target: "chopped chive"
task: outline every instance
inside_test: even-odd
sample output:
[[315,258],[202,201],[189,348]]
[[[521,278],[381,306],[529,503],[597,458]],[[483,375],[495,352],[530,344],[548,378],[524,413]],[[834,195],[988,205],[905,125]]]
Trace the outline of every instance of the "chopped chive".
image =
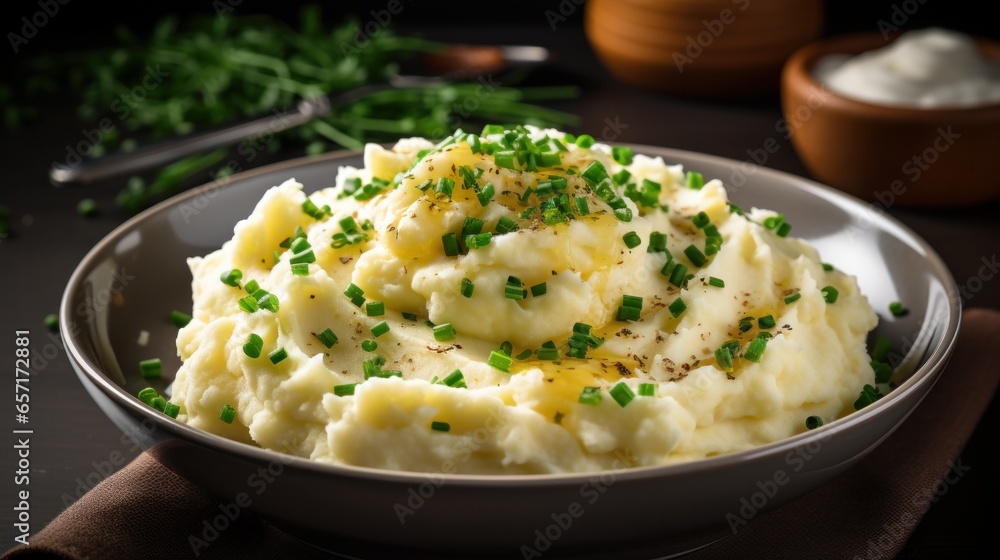
[[687,307],[685,303],[682,298],[678,297],[668,307],[669,310],[674,318],[678,317],[685,311]]
[[246,356],[255,359],[260,357],[263,346],[263,341],[261,337],[255,333],[251,333],[248,337],[246,342],[243,346],[243,351]]
[[623,146],[612,147],[612,158],[618,163],[622,165],[631,165],[633,158],[633,152],[631,148]]
[[775,320],[772,315],[766,315],[758,318],[757,322],[759,329],[765,330],[773,328],[776,324]]
[[676,263],[671,272],[669,278],[669,282],[675,286],[682,288],[685,286],[688,271],[688,267],[685,265],[680,263]]
[[451,428],[450,424],[445,422],[436,421],[432,421],[431,426],[430,426],[432,430],[442,432],[449,432]]
[[385,315],[385,309],[384,302],[380,301],[373,301],[367,303],[365,307],[366,315],[370,317],[381,316]]
[[278,348],[267,355],[272,364],[277,364],[282,361],[288,357],[287,351],[282,347]]
[[164,397],[158,395],[153,398],[150,404],[153,408],[161,412],[165,410],[167,402]]
[[329,349],[339,341],[339,340],[335,333],[329,327],[322,332],[314,335],[325,347]]
[[467,388],[467,386],[462,371],[457,369],[445,377],[441,380],[441,384],[455,388]]
[[487,183],[480,192],[477,193],[477,197],[480,203],[483,207],[487,206],[495,194],[495,187],[491,183]]
[[630,387],[625,382],[619,382],[610,389],[609,393],[616,402],[623,408],[627,406],[636,396]]
[[251,280],[245,284],[244,288],[247,293],[251,295],[260,289],[259,283],[255,280]]
[[783,222],[776,228],[775,233],[780,237],[787,237],[793,227],[789,223]]
[[733,370],[733,358],[731,349],[726,346],[722,346],[715,350],[714,354],[720,367],[723,371],[730,372]]
[[686,175],[686,184],[688,188],[697,190],[701,189],[704,185],[704,178],[702,174],[697,172],[692,171],[688,171]]
[[554,152],[550,153],[540,153],[538,157],[540,165],[548,167],[552,167],[561,165],[562,161],[561,156],[558,152]]
[[180,411],[180,406],[169,402],[165,402],[163,410],[163,413],[168,416],[176,419]]
[[241,309],[246,312],[251,313],[258,311],[258,305],[256,299],[252,296],[248,296],[238,300],[238,304]]
[[831,304],[835,303],[839,296],[839,291],[835,287],[831,286],[826,286],[820,290],[826,303]]
[[725,283],[722,279],[712,276],[708,277],[708,284],[711,286],[721,288],[725,287]]
[[452,179],[445,177],[440,177],[435,188],[435,193],[441,197],[446,197],[451,200],[455,183]]
[[620,186],[626,184],[632,176],[630,172],[627,169],[623,169],[613,175],[612,177],[613,183]]
[[527,296],[527,290],[523,288],[523,282],[518,278],[510,275],[505,285],[504,294],[507,299],[524,300]]
[[685,248],[683,252],[687,256],[694,266],[703,266],[707,261],[707,257],[693,244]]
[[402,313],[402,318],[405,320],[411,321],[415,321],[417,320],[417,316],[415,313],[403,312]]
[[509,368],[512,362],[512,358],[509,356],[497,350],[493,350],[490,354],[487,363],[492,367],[504,372],[509,372]]
[[805,422],[806,427],[808,430],[812,430],[822,426],[825,423],[821,417],[813,415],[808,417]]
[[695,226],[700,229],[710,224],[710,219],[707,214],[703,211],[702,211],[692,218],[692,221]]
[[139,362],[140,372],[142,377],[148,379],[160,378],[162,375],[162,364],[160,358],[154,358],[145,360]]
[[593,161],[588,166],[581,174],[581,175],[590,186],[594,187],[609,179],[607,171],[603,164],[598,161]]
[[441,342],[447,341],[456,338],[457,333],[451,323],[445,323],[433,326],[432,329],[433,335],[436,341]]
[[528,358],[533,354],[532,350],[528,349],[525,349],[525,350],[515,356],[514,358],[518,360],[524,360]]
[[834,266],[832,264],[828,263],[822,263],[822,266],[823,270],[828,272],[834,270]]
[[513,352],[513,347],[512,343],[508,341],[505,341],[501,343],[499,350],[507,356],[511,356]]
[[515,156],[515,152],[511,150],[502,150],[494,153],[494,160],[497,167],[508,169],[516,169]]
[[537,209],[537,207],[533,206],[532,206],[523,211],[519,214],[519,217],[523,219],[527,219],[531,217]]
[[792,303],[796,301],[801,298],[801,293],[797,292],[795,293],[790,295],[784,298],[784,304],[788,304]]
[[340,397],[354,395],[358,383],[351,383],[345,384],[335,385],[333,389],[334,395]]
[[279,302],[276,296],[267,292],[261,296],[257,301],[258,306],[273,313],[277,313],[279,309]]
[[158,396],[158,392],[154,388],[150,387],[146,387],[137,393],[137,398],[143,403],[151,406],[152,399]]
[[496,231],[498,235],[513,232],[518,230],[519,228],[518,224],[512,219],[506,216],[501,216],[498,220],[496,227]]
[[910,311],[904,307],[902,303],[898,301],[894,301],[889,304],[888,308],[891,314],[896,317],[901,317],[907,315]]
[[445,255],[450,257],[459,255],[458,237],[453,231],[442,236],[442,243]]
[[597,142],[591,135],[587,134],[582,134],[576,138],[575,143],[579,147],[584,148],[588,148],[592,146]]
[[641,238],[637,235],[635,231],[631,231],[623,235],[623,240],[625,244],[629,249],[633,249],[641,244]]
[[492,238],[492,232],[484,232],[477,234],[467,236],[463,239],[467,247],[471,250],[478,249],[489,245]]
[[532,297],[538,297],[547,294],[547,286],[546,282],[541,282],[541,283],[531,286],[530,290]]
[[364,291],[353,283],[350,283],[347,289],[343,292],[346,297],[348,297],[355,306],[360,308],[365,302],[366,298],[363,297]]
[[292,274],[298,276],[307,276],[309,271],[309,263],[292,263],[291,268]]
[[884,395],[881,395],[877,387],[866,384],[861,391],[858,399],[854,402],[854,407],[856,410],[860,410],[880,399]]
[[602,399],[601,393],[599,387],[584,387],[578,398],[578,402],[589,405],[598,405]]
[[757,336],[750,342],[744,355],[745,358],[753,362],[759,362],[767,344],[767,337]]
[[746,332],[752,329],[753,325],[754,317],[750,316],[745,316],[740,319],[739,324],[739,329],[741,333]]
[[482,219],[470,216],[465,218],[460,235],[463,237],[480,233],[485,224]]
[[223,283],[233,287],[239,287],[239,283],[243,276],[242,272],[238,269],[233,269],[228,271],[221,274],[220,279]]
[[362,349],[367,352],[374,352],[378,347],[377,341],[368,339],[362,341],[361,346]]
[[585,216],[590,214],[589,205],[585,197],[574,197],[574,201],[577,211],[581,216]]
[[170,312],[170,322],[174,324],[175,327],[186,327],[191,321],[191,316],[184,312],[175,310]]
[[649,240],[649,244],[646,252],[665,252],[666,250],[667,234],[660,232],[654,231],[650,233]]
[[631,209],[627,208],[618,208],[614,209],[613,213],[620,221],[625,222],[630,222],[632,218],[632,213]]
[[870,355],[873,360],[884,361],[891,349],[891,343],[889,339],[883,336],[879,336],[874,345]]
[[91,198],[85,198],[80,200],[76,207],[78,215],[85,217],[92,217],[97,215],[98,211],[97,203]]
[[890,365],[879,361],[872,360],[870,363],[873,369],[875,376],[875,381],[878,383],[888,383],[892,376],[893,370]]
[[651,397],[655,396],[656,385],[652,383],[640,383],[638,386],[638,396]]
[[371,332],[373,336],[378,337],[390,331],[390,327],[386,321],[382,321],[371,327]]
[[228,424],[231,424],[235,418],[236,410],[231,404],[226,404],[222,407],[219,418],[224,422]]
[[486,124],[483,129],[481,136],[487,136],[499,134],[504,134],[505,130],[503,125],[497,124]]
[[474,292],[475,286],[472,280],[466,277],[464,277],[461,282],[460,287],[460,292],[463,296],[467,298],[471,298]]
[[[58,331],[59,326],[59,322],[57,314],[47,314],[43,319],[43,323],[47,329],[54,332]],[[173,321],[173,313],[171,317]],[[190,317],[188,317],[188,321],[190,321]],[[172,312],[175,313],[180,313],[178,312]],[[183,325],[177,325],[180,326],[185,326]]]
[[315,219],[322,219],[330,210],[329,206],[324,205],[322,208],[318,207],[311,199],[308,198],[302,203],[301,207],[304,213]]

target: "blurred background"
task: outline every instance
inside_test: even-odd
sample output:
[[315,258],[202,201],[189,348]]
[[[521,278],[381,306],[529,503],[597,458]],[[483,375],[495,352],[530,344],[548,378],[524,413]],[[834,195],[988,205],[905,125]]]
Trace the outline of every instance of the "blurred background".
[[[581,0],[508,0],[483,4],[396,0],[332,2],[224,0],[176,1],[167,4],[70,0],[5,0],[0,8],[0,28],[5,34],[0,79],[0,257],[10,266],[24,265],[24,271],[4,274],[3,291],[15,299],[3,327],[43,329],[43,317],[56,311],[65,281],[87,250],[128,217],[176,192],[267,163],[409,135],[447,135],[455,125],[477,131],[484,121],[545,123],[610,142],[657,145],[749,161],[807,177],[812,176],[783,131],[776,65],[752,75],[762,83],[714,86],[710,95],[662,92],[619,79],[596,54],[585,16],[592,3]],[[383,80],[397,71],[409,71],[432,43],[540,45],[555,53],[553,62],[533,69],[486,73],[463,86],[410,99],[354,103],[349,111],[251,145],[203,154],[175,164],[74,188],[53,188],[47,176],[52,165],[143,145],[155,139],[195,131],[280,108],[325,84],[332,90]],[[92,472],[91,461],[119,445],[119,435],[83,392],[58,350],[57,375],[42,376],[37,400],[53,423],[38,457],[39,480],[33,520],[40,526],[59,513],[81,474]],[[973,511],[991,511],[998,487],[988,462],[998,417],[993,404],[961,459],[972,470],[933,506],[904,552],[904,558],[955,557],[988,549],[995,514],[976,516]],[[830,0],[818,3],[818,21],[787,19],[773,36],[791,35],[794,42],[858,32],[887,33],[937,26],[1000,40],[1000,29],[974,0],[884,0],[857,2]],[[907,208],[903,198],[887,210],[929,240],[944,258],[960,286],[971,286],[1000,239],[996,202],[946,211]],[[965,304],[1000,308],[1000,287],[981,280]],[[179,56],[178,79],[158,76],[155,63]],[[298,54],[318,61],[333,50],[332,66],[292,64]],[[238,60],[221,56],[215,47],[223,41],[232,46]],[[778,5],[777,0],[732,0],[731,5]],[[690,36],[698,37],[706,18],[693,17]],[[476,98],[477,86],[496,88],[499,94]],[[58,423],[69,415],[80,420],[74,427]],[[247,79],[245,67],[256,66],[258,79]],[[614,16],[617,2],[600,2]]]

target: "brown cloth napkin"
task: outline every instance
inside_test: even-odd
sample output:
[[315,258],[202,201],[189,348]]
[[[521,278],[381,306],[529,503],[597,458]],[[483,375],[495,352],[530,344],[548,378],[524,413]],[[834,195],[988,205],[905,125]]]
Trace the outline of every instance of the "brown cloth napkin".
[[[952,467],[993,396],[1000,380],[994,353],[981,350],[1000,348],[1000,311],[975,309],[966,311],[955,355],[940,381],[901,427],[860,463],[829,484],[797,500],[754,519],[734,535],[691,554],[685,559],[732,558],[891,558],[899,552],[925,512],[938,484]],[[199,520],[217,512],[217,499],[160,464],[147,452],[120,471],[102,482],[31,539],[31,545],[11,550],[2,559],[112,560],[122,558],[193,558],[187,538]],[[251,514],[241,515],[200,558],[318,559],[330,557]],[[387,556],[374,550],[369,558],[382,558]],[[877,499],[872,499],[872,488],[878,488]]]

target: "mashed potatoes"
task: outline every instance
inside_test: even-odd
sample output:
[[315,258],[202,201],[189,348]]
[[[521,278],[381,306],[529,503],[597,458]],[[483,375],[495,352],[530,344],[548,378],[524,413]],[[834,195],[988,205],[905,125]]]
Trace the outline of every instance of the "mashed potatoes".
[[[391,150],[369,144],[363,169],[341,168],[335,186],[307,195],[294,179],[271,189],[221,250],[188,261],[193,274],[193,321],[179,332],[177,347],[183,362],[173,386],[172,401],[181,406],[180,419],[199,429],[267,448],[324,462],[413,471],[508,474],[574,472],[608,468],[623,453],[637,466],[697,459],[747,449],[803,432],[809,415],[831,421],[849,412],[863,385],[875,383],[864,342],[877,317],[850,276],[824,268],[815,249],[792,237],[778,213],[761,210],[743,212],[728,203],[723,184],[629,151],[534,128],[503,131],[488,127],[482,135],[458,133],[436,146],[423,139],[403,139]],[[219,418],[226,404],[236,409],[231,424]]]

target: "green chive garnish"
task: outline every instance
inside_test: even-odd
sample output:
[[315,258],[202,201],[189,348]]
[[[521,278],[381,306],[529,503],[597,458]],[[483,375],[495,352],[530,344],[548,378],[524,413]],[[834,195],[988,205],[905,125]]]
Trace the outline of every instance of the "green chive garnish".
[[834,270],[834,266],[832,264],[828,263],[822,263],[823,270],[828,272]]
[[693,244],[685,248],[683,252],[687,256],[694,266],[703,266],[707,261],[707,257]]
[[228,424],[231,424],[235,418],[236,410],[233,406],[229,404],[225,404],[222,408],[219,418],[224,422]]
[[541,283],[531,286],[530,290],[532,297],[538,297],[547,294],[547,286],[546,282],[541,282]]
[[80,216],[89,217],[95,216],[98,212],[98,207],[96,202],[91,198],[86,198],[81,200],[80,200],[77,206],[77,211]]
[[402,316],[404,320],[412,321],[416,321],[418,316],[414,313],[404,312],[402,312]]
[[767,337],[757,336],[750,342],[744,355],[745,358],[753,362],[759,362],[766,347],[767,341]]
[[255,359],[260,357],[263,346],[263,340],[258,334],[251,333],[243,347],[244,354],[249,357]]
[[351,383],[345,384],[335,385],[333,389],[334,395],[340,397],[354,395],[358,383]]
[[282,346],[269,354],[268,357],[272,364],[277,364],[283,360],[288,356],[287,352]]
[[373,336],[378,337],[390,331],[390,327],[386,321],[382,321],[377,324],[371,327],[371,332]]
[[460,370],[456,370],[451,373],[441,380],[441,384],[455,388],[467,388],[467,386],[463,374]]
[[243,276],[242,272],[238,269],[232,269],[232,270],[225,272],[220,275],[220,279],[223,283],[233,287],[239,287],[239,283]]
[[715,350],[714,354],[718,363],[718,364],[723,371],[730,372],[733,370],[733,358],[732,353],[729,347],[725,345]]
[[656,231],[650,232],[649,243],[646,251],[652,253],[655,252],[666,252],[667,234]]
[[326,348],[330,348],[338,342],[338,338],[334,332],[330,328],[326,328],[323,332],[314,335]]
[[445,432],[449,432],[451,427],[449,423],[436,421],[432,421],[431,425],[431,429],[435,431]]
[[443,324],[432,326],[433,335],[436,341],[441,342],[447,341],[456,338],[457,333],[451,323],[443,323]]
[[592,405],[598,405],[602,399],[599,387],[584,387],[578,398],[578,401],[583,404]]
[[350,299],[354,305],[360,308],[365,303],[366,299],[363,297],[364,291],[353,283],[350,283],[348,287],[344,292],[344,295]]
[[901,317],[907,315],[910,311],[904,307],[902,303],[898,301],[895,301],[890,303],[888,308],[891,314],[896,317]]
[[369,352],[374,352],[378,347],[377,341],[368,339],[362,341],[361,346],[364,351]]
[[462,279],[460,286],[460,292],[463,296],[467,298],[471,298],[474,292],[475,286],[472,280],[466,277]]
[[248,296],[238,300],[238,304],[240,308],[246,312],[251,313],[258,311],[258,305],[256,299],[252,296]]
[[309,263],[294,263],[290,265],[291,267],[292,274],[298,276],[307,276],[309,271]]
[[192,319],[191,315],[175,310],[171,312],[170,319],[172,323],[176,326],[180,328],[184,327],[189,324]]
[[688,188],[697,190],[702,188],[704,184],[704,178],[702,174],[697,172],[688,171],[686,175],[686,184]]
[[442,243],[445,255],[450,257],[459,255],[458,237],[453,231],[442,236]]
[[487,364],[493,367],[504,372],[509,372],[509,368],[512,362],[512,358],[509,356],[497,350],[494,350],[490,353]]
[[385,314],[384,302],[380,301],[374,301],[367,303],[365,307],[366,315],[372,317],[377,316],[381,316]]
[[678,297],[668,307],[669,310],[674,318],[678,317],[685,311],[687,307],[685,303],[682,298]]
[[43,323],[48,330],[55,332],[57,332],[59,327],[59,322],[57,314],[47,314],[43,319]]
[[835,287],[831,286],[827,286],[823,288],[822,287],[821,292],[826,303],[831,304],[835,303],[839,296],[839,291]]
[[491,183],[487,183],[479,193],[477,193],[477,197],[480,203],[483,207],[487,206],[495,194],[495,187]]
[[652,383],[640,383],[638,386],[638,395],[641,396],[650,397],[655,396],[655,392],[656,386]]
[[616,402],[623,408],[629,404],[634,399],[636,395],[628,385],[623,382],[619,382],[610,389],[609,393]]
[[692,218],[692,222],[697,228],[701,229],[710,224],[710,219],[705,212],[702,211]]
[[137,395],[140,401],[147,405],[151,406],[152,399],[158,396],[158,394],[156,390],[150,387],[148,387],[139,391]]
[[801,298],[801,294],[798,292],[795,293],[790,295],[784,298],[784,302],[785,304],[789,304],[794,302]]
[[530,357],[533,353],[531,349],[526,349],[515,356],[514,357],[515,359],[520,360],[525,360]]
[[812,430],[822,426],[825,423],[821,417],[814,415],[806,418],[805,424],[808,430]]
[[774,327],[776,323],[772,315],[767,315],[759,318],[757,321],[759,329],[766,330]]
[[162,364],[160,358],[154,358],[141,361],[139,364],[141,376],[147,379],[160,378],[162,375]]
[[631,165],[633,157],[633,152],[631,148],[622,146],[612,147],[612,158],[618,163],[622,165]]
[[582,134],[576,138],[575,144],[579,147],[584,148],[588,148],[592,146],[597,142],[591,135],[587,134]]
[[180,406],[169,402],[165,402],[163,410],[164,414],[172,418],[176,418],[180,411]]
[[633,249],[641,244],[641,238],[637,235],[635,231],[631,231],[623,235],[623,240],[625,244],[629,249]]
[[710,276],[707,283],[711,286],[721,288],[725,287],[725,283],[722,279],[715,277]]

